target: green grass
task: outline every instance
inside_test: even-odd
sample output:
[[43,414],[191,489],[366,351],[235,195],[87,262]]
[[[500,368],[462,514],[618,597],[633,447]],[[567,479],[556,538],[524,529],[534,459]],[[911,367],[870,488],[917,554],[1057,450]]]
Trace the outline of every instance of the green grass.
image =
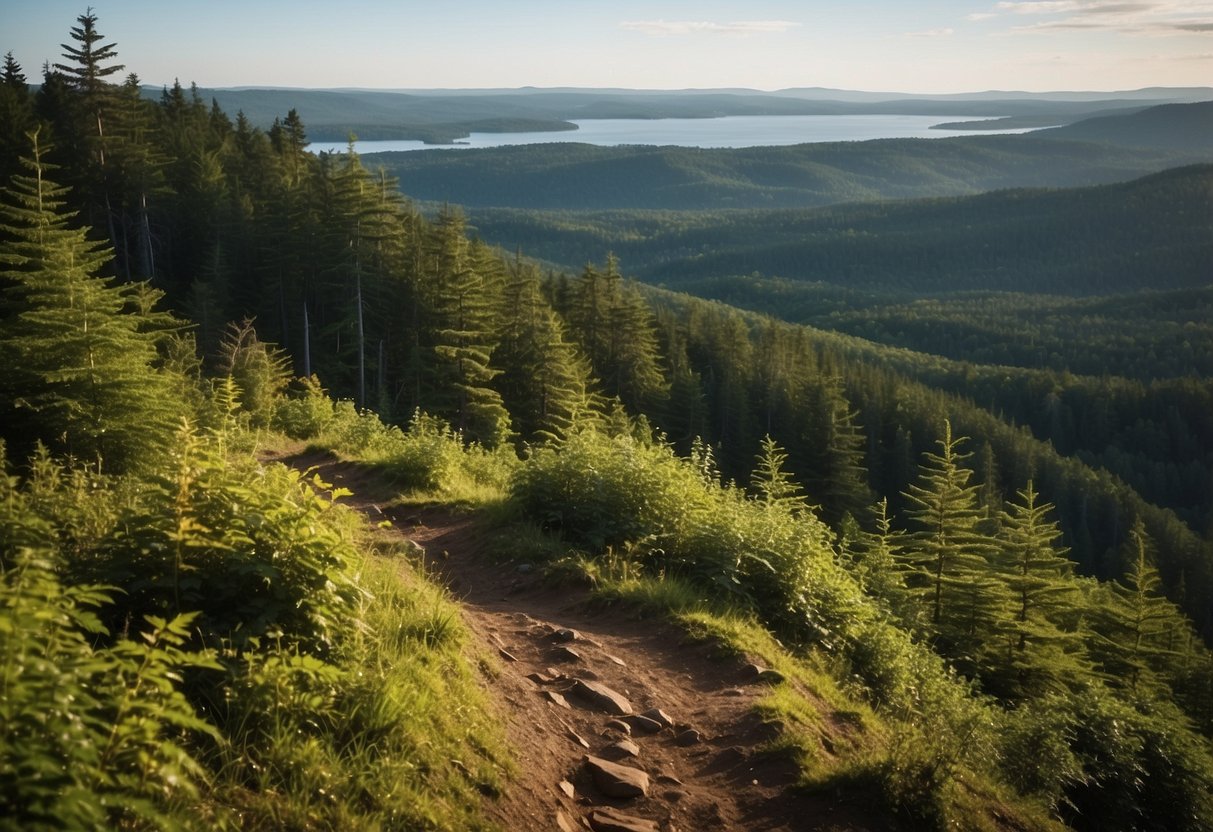
[[[959,762],[948,737],[933,737],[912,720],[874,708],[866,699],[864,685],[849,675],[847,666],[821,649],[798,650],[785,646],[746,609],[706,597],[693,583],[675,576],[646,574],[642,565],[625,551],[607,550],[597,557],[576,550],[554,558],[546,568],[554,580],[588,582],[597,601],[630,606],[649,615],[662,615],[685,631],[689,640],[711,643],[721,659],[755,663],[777,671],[784,678],[753,703],[755,713],[776,732],[759,751],[792,759],[801,773],[797,789],[834,798],[886,817],[892,829],[902,822],[911,828],[935,828],[1051,830],[1061,828],[1044,806],[1009,791],[988,776]],[[547,551],[556,551],[560,544],[549,541]]]
[[365,595],[330,668],[325,669],[294,656],[274,655],[249,671],[244,690],[245,722],[237,740],[220,751],[213,797],[219,817],[237,818],[240,829],[316,828],[349,829],[493,829],[481,812],[485,797],[498,794],[512,769],[491,706],[477,683],[477,662],[455,603],[442,590],[413,571],[399,545],[381,531],[362,541],[368,553],[356,569]]

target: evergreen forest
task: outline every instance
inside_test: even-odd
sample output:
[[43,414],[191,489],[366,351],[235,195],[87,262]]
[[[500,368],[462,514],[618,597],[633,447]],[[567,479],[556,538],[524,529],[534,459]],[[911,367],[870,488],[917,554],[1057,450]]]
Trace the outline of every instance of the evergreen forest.
[[[559,591],[588,588],[595,606],[665,623],[724,654],[762,658],[775,676],[753,711],[770,735],[763,752],[795,767],[791,792],[865,808],[884,829],[1205,830],[1213,824],[1213,162],[1204,150],[1112,147],[1063,138],[989,137],[718,153],[552,146],[435,157],[424,176],[392,158],[308,152],[308,124],[291,108],[263,127],[178,82],[150,99],[91,9],[67,26],[59,57],[35,78],[7,54],[0,85],[0,828],[499,829],[493,807],[523,785],[491,684],[502,675],[417,547],[349,507],[353,495],[312,468],[282,463],[303,449],[350,466],[391,490],[375,507],[451,511],[475,524],[481,558],[505,578],[526,565]],[[831,188],[758,181],[771,156],[792,157]],[[666,176],[672,170],[766,202],[725,207]],[[561,205],[523,173],[568,164],[579,173],[560,183]],[[458,188],[492,166],[488,201],[462,200]],[[1072,175],[1073,181],[1021,181],[1027,169]],[[449,176],[449,196],[410,189]]]

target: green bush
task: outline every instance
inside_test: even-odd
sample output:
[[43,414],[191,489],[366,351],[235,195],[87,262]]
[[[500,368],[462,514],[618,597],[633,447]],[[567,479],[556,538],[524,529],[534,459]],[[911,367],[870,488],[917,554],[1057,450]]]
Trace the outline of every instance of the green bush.
[[324,517],[334,501],[297,472],[276,464],[264,467],[222,459],[188,429],[182,429],[174,451],[149,481],[136,504],[125,509],[111,532],[69,564],[74,577],[81,582],[104,582],[122,587],[123,601],[109,612],[109,622],[120,629],[123,618],[198,612],[198,631],[210,647],[227,640],[239,646],[267,636],[309,652],[325,653],[346,622],[358,594],[348,570],[355,551]]
[[334,417],[334,404],[322,387],[317,377],[314,375],[307,378],[298,379],[296,389],[288,391],[288,395],[278,400],[273,419],[272,426],[294,439],[309,439],[321,435]]
[[1051,700],[1050,706],[1073,724],[1072,752],[1081,765],[1082,775],[1065,788],[1062,817],[1076,829],[1095,830],[1118,828],[1187,832],[1208,829],[1213,815],[1213,768],[1210,764],[1207,742],[1188,729],[1184,717],[1173,705],[1144,699],[1130,705],[1099,685],[1068,698]]
[[189,737],[215,731],[198,717],[177,684],[185,670],[217,666],[209,655],[184,650],[195,616],[183,614],[169,621],[149,616],[129,638],[119,638],[106,648],[92,645],[105,631],[95,611],[112,601],[113,592],[96,586],[63,586],[53,568],[52,552],[24,549],[13,555],[0,577],[0,816],[15,827],[64,828],[98,828],[137,825],[155,828],[178,825],[172,813],[196,802],[207,775],[188,750]]

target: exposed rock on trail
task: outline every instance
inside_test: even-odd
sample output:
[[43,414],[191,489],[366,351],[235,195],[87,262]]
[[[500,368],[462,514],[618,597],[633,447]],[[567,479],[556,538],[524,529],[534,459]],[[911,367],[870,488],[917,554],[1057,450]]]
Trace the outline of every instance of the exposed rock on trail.
[[[867,823],[862,807],[790,789],[799,775],[792,760],[763,751],[775,732],[753,713],[752,703],[780,682],[735,660],[716,657],[710,644],[689,643],[683,631],[658,618],[638,619],[636,611],[591,604],[586,590],[549,587],[538,574],[492,563],[474,517],[442,507],[400,509],[382,509],[395,526],[391,533],[406,536],[425,552],[424,562],[444,580],[463,605],[465,622],[494,666],[486,683],[503,719],[519,773],[500,798],[487,802],[486,813],[509,832],[552,829],[657,832],[746,829],[781,830],[890,828]],[[362,490],[382,486],[366,469],[316,453],[285,460],[296,467],[316,467],[323,480],[356,492],[347,502],[381,520]]]

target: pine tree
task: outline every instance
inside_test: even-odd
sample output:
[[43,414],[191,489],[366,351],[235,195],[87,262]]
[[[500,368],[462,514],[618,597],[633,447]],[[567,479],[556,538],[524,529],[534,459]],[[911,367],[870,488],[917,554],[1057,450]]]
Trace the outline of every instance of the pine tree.
[[577,283],[569,316],[570,323],[607,395],[619,398],[625,406],[635,410],[658,410],[668,394],[668,386],[661,369],[655,323],[647,305],[633,288],[625,286],[614,255],[608,255],[605,270],[600,271],[592,265],[587,265]]
[[918,610],[907,590],[899,565],[899,558],[904,546],[904,534],[893,529],[887,508],[889,502],[883,498],[867,513],[873,518],[874,531],[866,531],[851,515],[845,515],[840,523],[840,551],[864,591],[875,598],[907,626],[913,629],[918,627]]
[[1000,639],[1002,649],[992,650],[989,660],[998,668],[995,684],[1001,686],[1003,694],[1015,698],[1035,696],[1073,684],[1086,677],[1089,670],[1079,632],[1066,622],[1080,605],[1078,586],[1073,580],[1073,563],[1066,557],[1067,549],[1059,545],[1062,534],[1056,522],[1048,518],[1054,506],[1039,502],[1033,483],[1030,479],[1025,489],[1017,492],[1019,502],[1010,502],[1003,513],[998,558],[1002,579],[1011,593]]
[[69,227],[74,214],[63,209],[65,190],[46,179],[47,169],[36,131],[30,135],[33,158],[23,160],[29,173],[14,178],[0,209],[4,232],[11,239],[0,250],[4,268],[0,275],[10,286],[13,303],[0,323],[0,353],[7,368],[3,405],[9,438],[25,446],[35,440],[112,469],[126,468],[165,445],[170,439],[179,414],[171,379],[158,369],[157,348],[176,325],[170,317],[148,310],[158,293],[131,285],[115,286],[97,274],[112,254],[88,239],[85,230]]
[[113,184],[108,155],[114,140],[110,133],[109,115],[115,101],[115,86],[106,80],[125,68],[122,64],[113,63],[117,55],[115,43],[103,43],[105,37],[96,30],[97,17],[90,8],[76,19],[79,26],[71,27],[71,37],[75,44],[61,44],[65,63],[54,63],[54,69],[66,79],[69,87],[75,91],[75,111],[68,115],[75,123],[74,127],[87,151],[86,155],[68,157],[77,177],[75,184],[85,189],[89,200],[101,214],[93,213],[89,218],[91,224],[105,223],[113,247],[118,250],[118,240],[112,201]]
[[510,264],[509,278],[503,295],[501,342],[494,354],[504,370],[494,383],[514,420],[514,429],[524,441],[553,441],[565,437],[570,429],[592,411],[593,405],[588,364],[565,338],[562,322],[544,299],[537,268],[518,257]]
[[444,209],[432,231],[427,252],[425,287],[432,329],[432,398],[438,403],[437,414],[449,417],[454,427],[469,439],[494,447],[506,438],[509,428],[509,416],[498,393],[490,384],[500,371],[491,361],[495,346],[493,314],[501,305],[494,291],[493,275],[477,268],[477,255],[465,236],[465,221],[459,212]]
[[1099,661],[1105,674],[1114,682],[1136,690],[1146,682],[1155,683],[1151,670],[1166,673],[1178,652],[1174,633],[1187,631],[1190,626],[1181,612],[1162,593],[1162,581],[1151,555],[1152,542],[1140,517],[1135,520],[1129,538],[1130,565],[1122,581],[1115,581],[1105,585],[1106,597],[1094,610],[1095,624],[1090,644],[1093,656]]
[[847,513],[864,523],[874,497],[867,483],[867,472],[864,462],[866,442],[862,427],[857,422],[858,413],[851,408],[843,391],[840,377],[830,375],[814,383],[810,435],[804,439],[815,451],[812,455],[813,476],[807,480],[813,497],[821,501],[823,517],[835,525]]
[[809,507],[801,486],[792,479],[792,475],[783,468],[787,458],[786,452],[768,435],[761,441],[761,449],[756,459],[756,465],[751,475],[750,484],[755,499],[768,506],[794,511],[803,511]]
[[918,527],[903,553],[908,585],[925,602],[930,622],[938,636],[943,653],[972,662],[998,619],[1001,587],[992,574],[988,558],[995,552],[995,542],[979,529],[983,516],[978,500],[979,487],[968,483],[972,472],[962,464],[970,455],[957,451],[964,438],[953,438],[950,421],[944,420],[944,436],[938,441],[939,453],[927,452],[918,479],[903,495],[907,501],[907,515]]
[[26,151],[28,144],[25,134],[33,129],[34,113],[33,102],[23,70],[10,51],[5,55],[2,73],[0,77],[0,182],[5,182],[13,175],[21,171],[18,160]]

